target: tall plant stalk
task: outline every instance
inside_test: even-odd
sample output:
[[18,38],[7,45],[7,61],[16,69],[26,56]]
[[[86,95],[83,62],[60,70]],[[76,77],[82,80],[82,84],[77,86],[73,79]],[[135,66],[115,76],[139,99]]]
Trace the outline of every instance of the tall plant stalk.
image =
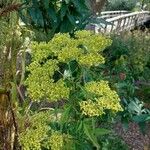
[[0,29],[1,27],[0,34],[1,37],[0,42],[0,148],[2,148],[2,150],[8,150],[19,149],[18,134],[18,130],[16,118],[17,102],[18,104],[17,98],[18,100],[17,91],[18,75],[16,74],[17,70],[17,61],[18,53],[21,49],[23,40],[20,36],[18,23],[18,19],[19,19],[16,13],[11,11],[6,13],[8,14],[5,16],[2,15],[0,19]]

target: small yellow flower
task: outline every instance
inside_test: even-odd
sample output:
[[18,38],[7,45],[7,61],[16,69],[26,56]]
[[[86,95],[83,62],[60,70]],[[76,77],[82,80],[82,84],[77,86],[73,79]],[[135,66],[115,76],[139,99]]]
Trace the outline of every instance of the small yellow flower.
[[80,102],[80,109],[82,110],[82,114],[85,115],[90,116],[88,117],[102,116],[100,115],[104,114],[103,108],[99,105],[96,104],[98,103],[91,101],[93,100],[86,100],[88,101],[84,101]]
[[94,66],[98,66],[99,64],[103,64],[105,62],[104,57],[103,58],[100,54],[96,53],[91,53],[83,55],[80,56],[78,62],[79,60],[79,64],[89,67]]
[[51,134],[49,142],[51,149],[52,150],[62,150],[63,146],[63,135],[61,133],[54,131],[56,132],[52,132],[52,136]]
[[82,112],[82,114],[87,115],[90,117],[95,116],[100,116],[105,113],[105,110],[112,110],[114,112],[122,111],[123,110],[120,104],[120,100],[118,95],[115,91],[111,90],[109,86],[107,81],[102,81],[104,80],[97,82],[93,81],[86,84],[85,83],[85,87],[86,91],[92,94],[92,96],[95,95],[94,101],[90,100],[85,101],[81,102],[80,103],[80,108]]
[[79,57],[80,53],[81,53],[79,48],[73,47],[67,47],[63,49],[62,50],[58,55],[58,58],[60,62],[68,62],[72,60],[75,60]]

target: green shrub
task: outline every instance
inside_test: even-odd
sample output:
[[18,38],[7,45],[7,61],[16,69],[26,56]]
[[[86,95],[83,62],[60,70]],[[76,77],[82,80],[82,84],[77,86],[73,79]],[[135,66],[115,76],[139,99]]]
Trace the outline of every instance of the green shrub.
[[[120,100],[116,92],[112,89],[110,87],[108,82],[103,80],[95,80],[92,76],[93,72],[91,69],[102,65],[106,61],[102,55],[103,50],[112,43],[111,40],[101,35],[95,35],[94,33],[87,31],[79,31],[75,33],[74,38],[72,38],[67,34],[56,34],[52,40],[47,43],[42,42],[40,43],[33,43],[31,47],[32,61],[27,69],[29,73],[26,83],[28,93],[32,101],[38,102],[39,101],[45,101],[54,102],[56,107],[54,107],[49,116],[51,118],[48,124],[51,131],[39,131],[41,125],[34,127],[30,124],[26,129],[26,131],[20,133],[22,146],[26,150],[30,149],[26,141],[31,142],[31,146],[36,145],[38,146],[34,149],[39,149],[43,147],[47,149],[51,148],[57,150],[68,149],[63,147],[64,145],[64,137],[69,137],[70,140],[69,145],[73,150],[81,149],[85,150],[100,149],[99,136],[101,136],[110,133],[110,131],[103,128],[99,128],[99,123],[101,119],[105,119],[112,118],[118,111],[122,111],[122,108],[120,104]],[[43,132],[38,139],[33,139],[36,141],[28,140],[33,138],[32,134],[37,131],[37,138],[39,132]],[[62,107],[59,107],[58,102],[60,100],[66,100]],[[36,121],[32,120],[34,125]],[[46,125],[42,123],[43,127]],[[48,137],[49,141],[46,141]]]
[[116,136],[117,135],[113,135],[109,137],[105,137],[105,140],[101,143],[103,143],[102,146],[102,150],[129,150],[128,146],[127,145],[121,138]]
[[112,37],[113,41],[112,46],[109,47],[105,52],[107,59],[107,65],[111,67],[117,73],[121,72],[121,71],[125,73],[130,73],[134,78],[138,77],[137,78],[143,74],[144,74],[144,70],[146,70],[146,68],[149,68],[150,52],[150,48],[149,50],[150,44],[149,42],[150,38],[149,34],[147,31],[143,32],[139,30],[136,31],[124,33],[118,36],[119,35],[113,35]]
[[112,35],[113,42],[111,46],[106,49],[105,52],[106,59],[104,76],[110,81],[113,86],[117,91],[121,97],[124,110],[120,115],[121,118],[123,122],[127,125],[129,121],[134,121],[138,122],[141,126],[142,131],[147,120],[148,122],[149,120],[149,110],[145,109],[144,105],[142,101],[147,101],[149,96],[149,84],[150,68],[149,64],[150,56],[150,48],[149,50],[150,44],[149,42],[150,38],[149,33],[150,32],[137,30],[138,31],[127,32],[120,35]]
[[82,29],[84,28],[87,23],[87,19],[90,15],[90,9],[88,5],[88,1],[86,0],[78,1],[80,0],[61,0],[63,1],[57,0],[23,0],[23,4],[22,7],[19,12],[21,18],[24,23],[33,31],[35,31],[36,34],[35,34],[38,41],[43,40],[47,40],[51,39],[54,35],[56,33],[60,33],[58,32],[64,33],[68,33],[68,32],[72,33],[77,30]]

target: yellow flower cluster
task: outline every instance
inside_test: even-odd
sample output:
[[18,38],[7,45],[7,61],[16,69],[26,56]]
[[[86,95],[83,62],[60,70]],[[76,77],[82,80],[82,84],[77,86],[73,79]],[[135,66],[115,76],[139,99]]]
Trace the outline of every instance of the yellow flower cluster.
[[104,57],[103,57],[97,53],[88,53],[90,54],[82,55],[79,57],[79,64],[81,64],[81,65],[89,67],[94,66],[99,66],[97,65],[105,63]]
[[62,150],[63,146],[63,135],[60,133],[55,131],[55,133],[54,131],[50,137],[49,143],[51,148],[51,150]]
[[88,100],[86,101],[82,101],[80,104],[80,109],[82,110],[82,114],[84,115],[88,115],[89,117],[100,116],[103,114],[104,114],[103,107],[102,108],[99,104],[98,106],[97,103],[92,101],[93,100]]
[[54,83],[53,76],[55,71],[56,71],[59,69],[57,65],[58,63],[58,61],[56,60],[48,60],[45,64],[41,65],[38,62],[34,61],[28,68],[29,71],[31,72],[29,76],[26,81],[26,84],[30,86],[28,86],[28,91],[31,98],[36,101],[41,99],[46,98],[51,101],[55,101],[59,99],[66,98],[70,97],[69,96],[69,90],[65,85],[63,81],[64,80],[60,80]]
[[89,93],[95,94],[99,96],[107,95],[111,90],[108,84],[108,81],[100,80],[102,81],[97,82],[93,81],[86,83],[85,86],[86,91],[91,92]]
[[[53,53],[54,51],[55,56],[58,56],[58,60],[62,62],[69,62],[70,60],[74,60],[78,61],[81,65],[92,66],[98,65],[99,64],[104,63],[104,58],[97,52],[100,52],[104,50],[107,46],[111,45],[111,40],[106,38],[105,37],[100,35],[96,35],[93,33],[89,31],[77,31],[75,35],[75,39],[71,39],[68,34],[59,34],[54,37],[52,41],[53,42],[49,42],[50,44],[57,45],[54,50]],[[60,47],[57,46],[59,45]],[[86,47],[86,51],[85,49]]]
[[65,85],[65,83],[61,80],[57,82],[53,78],[56,71],[59,72],[59,67],[58,67],[60,63],[67,63],[73,60],[77,61],[79,65],[88,67],[95,66],[100,65],[98,64],[103,64],[105,61],[103,57],[99,52],[103,51],[105,47],[109,46],[111,44],[111,40],[106,38],[106,37],[100,35],[96,35],[92,32],[88,31],[79,31],[75,33],[75,37],[71,38],[69,34],[66,33],[62,34],[56,34],[52,40],[47,43],[43,42],[39,43],[34,42],[32,45],[32,60],[33,62],[29,65],[28,70],[30,73],[26,81],[26,85],[28,85],[28,90],[30,97],[34,100],[48,99],[51,101],[55,101],[59,99],[65,99],[69,97],[69,90]]
[[67,99],[69,98],[69,94],[70,92],[69,88],[66,87],[64,81],[61,79],[55,83],[51,83],[50,85],[50,82],[47,88],[46,86],[45,93],[47,98],[52,101],[56,101],[62,99]]
[[[76,60],[78,62],[82,62],[81,64],[88,66],[89,65],[91,66],[96,64],[97,65],[103,63],[104,63],[104,59],[101,54],[98,53],[102,51],[106,48],[106,47],[111,45],[111,40],[104,37],[105,36],[99,35],[95,35],[93,32],[89,31],[79,31],[75,33],[75,38],[71,38],[70,39],[69,34],[56,34],[52,40],[48,43],[50,51],[49,53],[51,52],[56,56],[58,57],[58,61],[62,62],[66,62],[66,63],[72,60]],[[84,62],[83,61],[87,59],[89,60]],[[94,64],[94,58],[96,62]],[[90,61],[91,63],[88,62]],[[86,51],[85,49],[86,47]],[[86,63],[87,61],[87,65]]]
[[[110,98],[106,96],[104,97],[102,97],[98,99],[97,99],[96,103],[97,101],[97,105],[103,107],[103,109],[113,110],[112,111],[114,112],[123,111],[123,110],[119,102],[118,101],[117,102],[115,98],[113,101],[111,97],[111,100]],[[109,97],[110,95],[111,95],[110,93]]]
[[81,31],[77,31],[75,34],[78,39],[83,39],[91,36],[91,32],[86,30],[79,30]]
[[112,110],[114,112],[122,111],[122,108],[120,104],[120,100],[119,97],[115,91],[111,90],[109,86],[107,81],[103,81],[97,82],[92,81],[92,82],[87,83],[85,86],[86,91],[90,93],[91,94],[95,95],[94,101],[89,100],[81,102],[80,103],[80,107],[82,111],[82,114],[92,117],[93,116],[102,116],[100,115],[104,114],[104,110]]
[[47,137],[47,133],[50,129],[49,124],[48,126],[47,122],[52,119],[51,118],[49,111],[47,112],[41,112],[34,115],[30,117],[28,121],[29,125],[26,130],[24,129],[19,135],[19,140],[22,146],[22,149],[25,150],[41,150],[42,148],[41,149],[41,144],[43,140],[43,139]]
[[[68,146],[66,145],[70,143],[71,145],[71,139],[72,137],[70,135],[66,134],[63,133],[63,134],[57,131],[52,131],[52,133],[50,137],[49,136],[48,147],[46,148],[50,148],[52,150],[62,150],[66,148],[64,147]],[[69,149],[71,149],[70,146]]]
[[58,52],[58,60],[61,62],[68,62],[73,60],[77,60],[75,59],[78,58],[81,52],[80,53],[80,49],[75,47],[76,48],[69,47],[64,48],[59,54]]
[[112,41],[111,40],[106,38],[102,35],[98,34],[95,34],[90,31],[78,31],[77,33],[76,31],[76,36],[78,39],[80,44],[86,46],[89,52],[100,52],[104,50],[104,49],[112,44]]
[[41,143],[44,137],[45,137],[48,130],[48,127],[45,127],[44,125],[42,126],[37,127],[39,128],[32,129],[28,129],[27,128],[26,133],[21,133],[20,136],[20,140],[19,138],[21,145],[22,143],[22,149],[25,150],[32,150],[30,149],[35,150],[41,150]]
[[67,33],[57,33],[59,34],[55,34],[55,35],[51,41],[49,41],[48,45],[51,45],[51,48],[54,53],[57,54],[71,42],[70,35]]
[[31,51],[32,49],[31,54],[32,52],[32,57],[33,61],[40,62],[44,61],[44,59],[45,59],[49,56],[53,54],[52,50],[51,45],[46,43],[47,42],[43,42],[37,43],[38,42],[33,42],[31,46]]

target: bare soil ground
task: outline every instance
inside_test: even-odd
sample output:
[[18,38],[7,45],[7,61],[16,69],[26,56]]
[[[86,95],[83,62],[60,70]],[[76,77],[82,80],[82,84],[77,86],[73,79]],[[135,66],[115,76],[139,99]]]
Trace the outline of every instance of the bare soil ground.
[[122,124],[121,123],[117,123],[114,128],[116,133],[123,139],[128,146],[129,146],[130,150],[150,150],[150,124],[147,125],[146,129],[146,133],[147,134],[143,135],[139,127],[136,123],[131,122],[129,125],[128,129],[124,129]]

